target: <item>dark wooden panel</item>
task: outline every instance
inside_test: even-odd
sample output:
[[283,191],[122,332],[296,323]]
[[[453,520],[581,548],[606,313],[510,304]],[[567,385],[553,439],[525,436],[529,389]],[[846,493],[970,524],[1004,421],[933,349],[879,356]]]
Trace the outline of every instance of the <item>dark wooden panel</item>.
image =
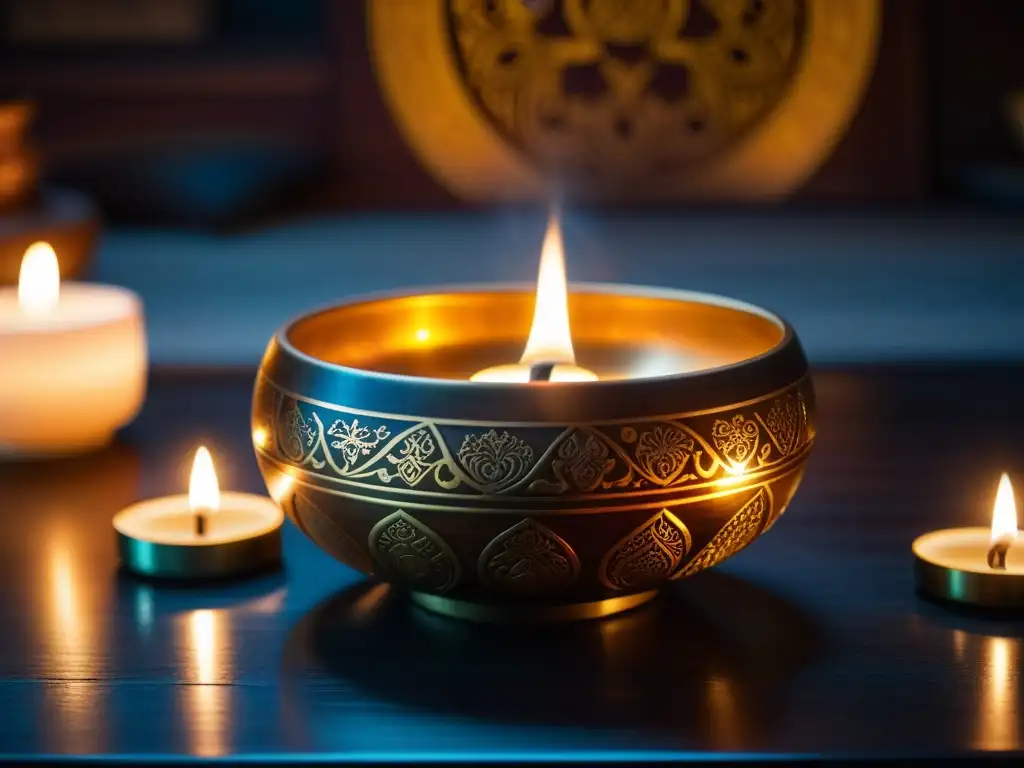
[[773,532],[718,570],[678,584],[662,602],[616,620],[526,631],[460,624],[418,612],[322,554],[289,524],[285,532],[286,571],[260,580],[202,590],[150,586],[118,575],[110,518],[120,506],[138,497],[180,490],[188,471],[182,460],[200,439],[214,447],[225,487],[257,491],[261,485],[246,435],[251,374],[158,374],[143,413],[119,445],[95,456],[44,464],[0,465],[0,627],[0,757],[87,753],[122,757],[231,754],[286,760],[318,755],[339,760],[516,757],[523,759],[675,757],[960,757],[971,762],[997,748],[1024,757],[1024,733],[1020,666],[1024,658],[1024,622],[951,613],[914,595],[909,548],[913,536],[932,527],[985,523],[999,470],[1023,477],[1021,367],[858,369],[816,373],[821,433],[802,490]]
[[962,0],[938,0],[928,4],[931,33],[930,65],[933,75],[932,113],[935,135],[934,157],[938,172],[945,177],[953,175],[967,163],[992,162],[1019,165],[1024,157],[1024,146],[1013,137],[1005,110],[1005,98],[1011,91],[1024,89],[1024,58],[1021,54],[1021,35],[1024,28],[1024,4],[1013,0],[987,0],[983,2],[966,2]]

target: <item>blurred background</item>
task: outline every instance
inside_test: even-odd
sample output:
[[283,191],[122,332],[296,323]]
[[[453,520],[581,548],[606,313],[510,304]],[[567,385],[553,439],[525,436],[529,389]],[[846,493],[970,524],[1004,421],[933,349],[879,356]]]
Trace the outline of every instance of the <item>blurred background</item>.
[[1024,355],[1024,228],[1018,223],[1024,206],[1024,3],[1009,0],[421,0],[0,0],[0,282],[13,282],[25,246],[42,238],[55,244],[64,276],[124,284],[144,296],[154,364],[254,365],[275,327],[308,307],[365,292],[444,283],[533,279],[548,201],[562,199],[569,278],[710,290],[768,305],[794,322],[814,363],[1007,359]]

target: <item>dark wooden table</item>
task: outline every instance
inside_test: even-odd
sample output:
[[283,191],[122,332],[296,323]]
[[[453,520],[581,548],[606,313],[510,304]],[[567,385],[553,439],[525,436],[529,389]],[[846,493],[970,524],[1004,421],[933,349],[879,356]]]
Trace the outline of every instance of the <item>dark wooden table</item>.
[[321,553],[289,524],[285,530],[286,570],[249,582],[198,590],[149,586],[119,574],[110,519],[118,508],[138,498],[185,489],[191,448],[206,441],[219,459],[222,487],[258,491],[262,487],[248,442],[249,374],[158,373],[142,416],[117,445],[97,455],[45,464],[0,465],[0,753],[11,760],[82,753],[134,759],[227,755],[299,760],[321,755],[338,760],[511,757],[552,759],[748,757],[972,757],[995,750],[1022,750],[1024,731],[1020,666],[1024,661],[1024,620],[954,613],[914,595],[909,542],[921,531],[949,525],[987,524],[999,470],[1008,470],[1024,488],[1024,368],[1002,367],[819,370],[820,441],[805,481],[785,519],[769,535],[720,569],[681,583],[659,603],[610,621],[525,630],[459,624],[422,613]]

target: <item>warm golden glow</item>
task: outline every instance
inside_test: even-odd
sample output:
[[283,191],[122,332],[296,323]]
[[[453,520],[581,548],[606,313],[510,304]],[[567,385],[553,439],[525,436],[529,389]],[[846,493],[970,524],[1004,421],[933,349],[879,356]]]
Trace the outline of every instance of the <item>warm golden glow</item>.
[[31,316],[42,317],[52,313],[59,301],[60,281],[58,261],[53,248],[46,242],[37,242],[27,249],[22,260],[19,276],[18,291],[18,300],[21,311]]
[[205,446],[200,446],[196,452],[191,472],[189,488],[189,503],[192,513],[209,513],[218,511],[220,504],[220,496],[218,482],[211,455]]
[[431,336],[431,331],[427,328],[418,328],[415,335],[417,342],[421,343],[425,343],[429,341]]
[[188,643],[196,684],[187,686],[187,695],[184,711],[191,750],[199,756],[207,757],[224,755],[229,747],[226,736],[230,713],[227,689],[222,683],[231,677],[230,658],[225,651],[230,637],[224,625],[226,616],[223,611],[195,610],[188,617]]
[[568,308],[568,294],[563,245],[560,224],[557,216],[553,215],[549,221],[542,248],[538,277],[533,319],[530,334],[520,363],[526,365],[538,363],[551,363],[576,364],[571,335]]
[[1006,750],[1019,749],[1021,745],[1021,734],[1019,718],[1018,667],[1017,640],[1001,637],[986,637],[984,641],[982,670],[980,679],[981,687],[978,711],[976,747],[987,750]]
[[726,676],[714,674],[707,679],[707,708],[709,720],[709,731],[715,747],[719,749],[737,749],[742,742],[742,734],[733,682]]
[[215,653],[216,653],[215,640],[214,616],[211,610],[195,610],[190,617],[190,632],[195,655],[196,672],[197,682],[201,684],[211,684],[216,682]]
[[287,498],[290,496],[295,484],[295,479],[289,474],[282,472],[282,473],[268,480],[268,492],[270,496],[279,506],[283,506]]
[[473,375],[471,381],[487,382],[526,383],[530,381],[530,367],[539,364],[554,365],[548,382],[596,381],[598,377],[592,372],[576,365],[570,327],[567,281],[560,223],[556,215],[551,215],[542,248],[532,324],[524,352],[518,365],[504,365],[488,368]]
[[254,429],[252,435],[253,441],[256,446],[260,448],[265,448],[268,440],[268,433],[266,429],[259,426],[258,428]]
[[1017,534],[1017,515],[1012,485],[1008,475],[1004,472],[1000,479],[993,511],[992,524],[992,541],[1003,538],[1015,539]]
[[105,622],[98,617],[105,615],[104,606],[95,599],[101,592],[90,588],[82,579],[87,570],[83,561],[89,554],[71,530],[59,528],[46,532],[44,565],[46,590],[40,595],[46,599],[42,607],[44,650],[40,655],[46,677],[65,682],[53,688],[52,696],[47,696],[47,714],[40,721],[47,739],[62,750],[70,752],[95,752],[102,750],[104,713],[104,696],[94,685],[84,682],[103,678],[105,674]]

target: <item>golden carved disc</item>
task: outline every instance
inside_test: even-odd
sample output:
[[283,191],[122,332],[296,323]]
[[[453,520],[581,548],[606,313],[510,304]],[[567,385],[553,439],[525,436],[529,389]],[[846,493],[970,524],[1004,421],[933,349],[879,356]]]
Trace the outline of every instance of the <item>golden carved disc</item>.
[[784,195],[803,183],[829,154],[851,121],[874,64],[880,14],[877,0],[453,0],[367,0],[373,62],[386,101],[404,137],[422,163],[455,195],[476,201],[545,199],[553,184],[580,198],[640,200],[770,198]]

